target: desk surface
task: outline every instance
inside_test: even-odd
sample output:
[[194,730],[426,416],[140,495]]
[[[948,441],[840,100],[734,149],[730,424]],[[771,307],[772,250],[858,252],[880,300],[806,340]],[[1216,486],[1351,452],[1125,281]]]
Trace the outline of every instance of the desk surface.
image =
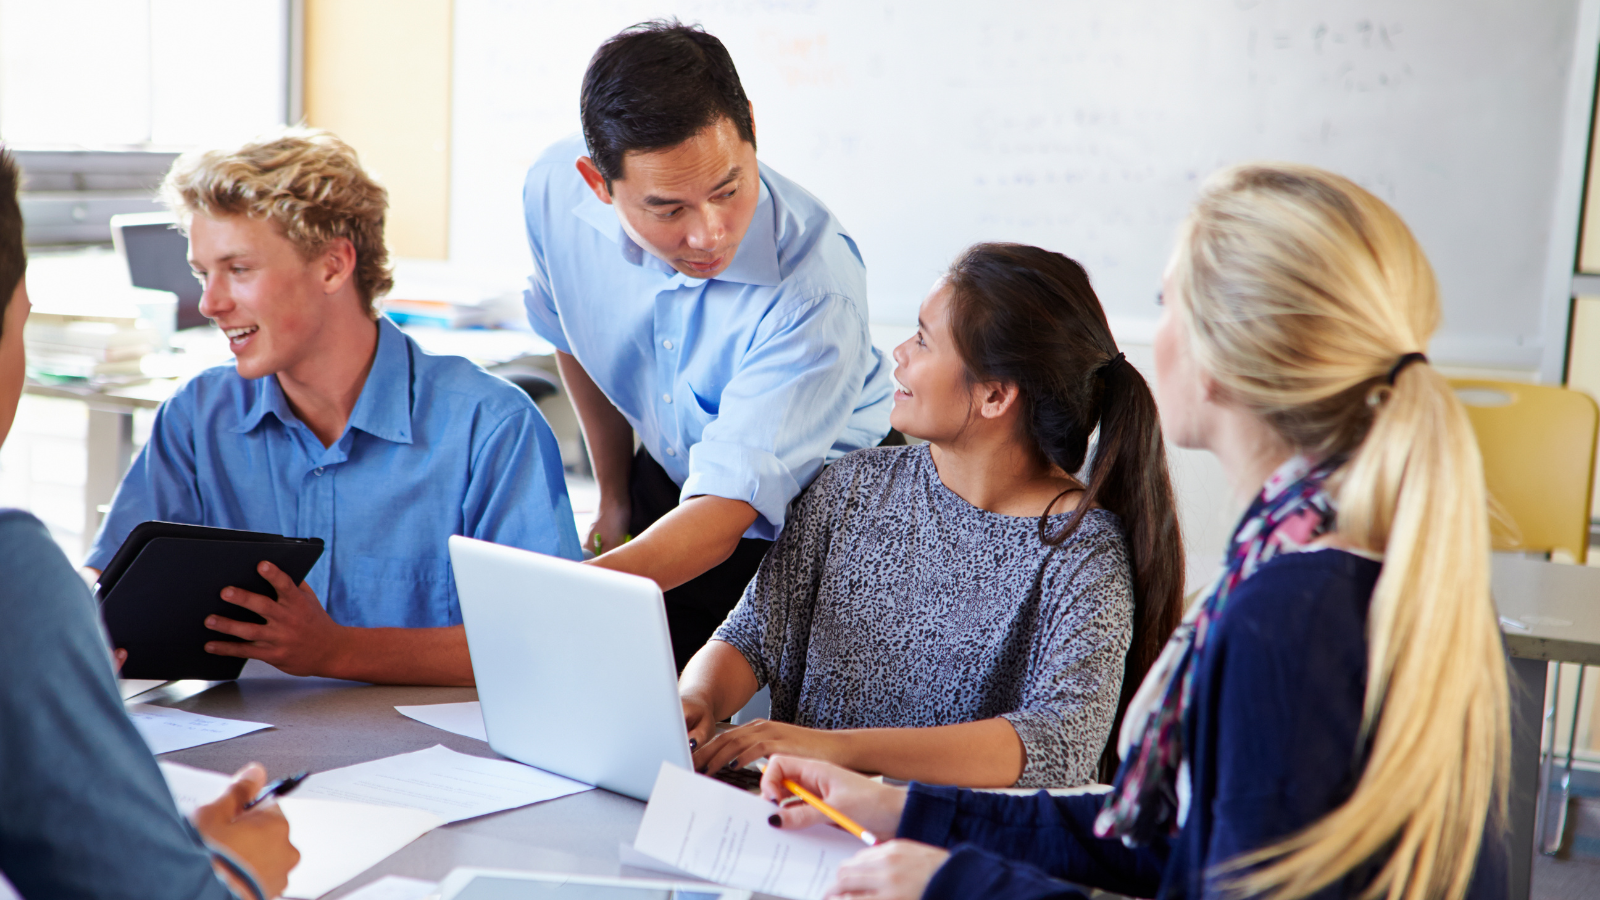
[[1491,587],[1508,647],[1512,655],[1523,658],[1600,665],[1600,568],[1552,563],[1498,552],[1493,558]]
[[[252,760],[263,762],[273,776],[301,769],[326,770],[442,744],[463,753],[492,758],[497,756],[485,743],[425,726],[394,711],[395,706],[476,700],[474,688],[395,687],[286,675],[252,660],[239,680],[210,687],[204,682],[179,682],[140,696],[139,700],[211,715],[271,723],[275,728],[166,755],[160,758],[227,773]],[[389,873],[437,881],[455,866],[466,865],[649,877],[653,874],[620,865],[617,846],[633,840],[644,811],[643,803],[605,791],[592,791],[437,828],[327,896],[335,899]],[[1559,565],[1497,553],[1494,561],[1493,588],[1500,615],[1525,627],[1503,626],[1511,652],[1518,657],[1600,664],[1600,569]]]
[[[251,760],[263,762],[273,778],[297,769],[326,770],[442,744],[465,754],[497,758],[485,743],[432,728],[400,715],[394,706],[476,700],[474,688],[387,687],[326,679],[292,677],[252,660],[238,680],[207,688],[204,682],[179,682],[141,696],[137,699],[208,715],[272,723],[276,728],[164,755],[160,759],[229,773]],[[619,865],[618,845],[633,842],[645,804],[598,789],[437,828],[327,896],[336,899],[375,879],[392,874],[437,881],[455,866],[468,865],[606,875],[661,876]]]

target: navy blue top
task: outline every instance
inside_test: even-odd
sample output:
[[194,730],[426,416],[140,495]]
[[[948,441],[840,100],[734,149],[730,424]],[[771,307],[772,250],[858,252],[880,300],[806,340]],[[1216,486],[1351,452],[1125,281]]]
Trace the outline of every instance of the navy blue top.
[[[1104,795],[1016,797],[912,784],[898,836],[953,849],[951,857],[937,872],[924,897],[1075,897],[1073,883],[1138,897],[1181,898],[1222,896],[1218,879],[1205,877],[1211,867],[1295,833],[1337,807],[1353,790],[1360,773],[1358,741],[1365,692],[1367,607],[1382,565],[1343,551],[1325,550],[1276,556],[1233,591],[1196,665],[1193,710],[1185,724],[1185,745],[1192,781],[1188,819],[1175,837],[1135,849],[1093,836],[1093,822]],[[1495,900],[1509,895],[1505,830],[1492,825],[1487,831],[1469,898]],[[1355,897],[1373,872],[1359,870],[1316,894],[1316,898]]]
[[19,510],[2,510],[0,518],[0,708],[0,871],[25,898],[173,898],[221,900],[235,896],[214,874],[209,853],[191,824],[179,813],[153,756],[125,713],[92,595],[39,520]]

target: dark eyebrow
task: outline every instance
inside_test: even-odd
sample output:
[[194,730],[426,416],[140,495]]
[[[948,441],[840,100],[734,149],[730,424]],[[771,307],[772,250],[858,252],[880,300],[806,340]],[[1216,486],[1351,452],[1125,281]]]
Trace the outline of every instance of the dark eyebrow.
[[[643,200],[644,205],[652,207],[683,205],[685,202],[677,199],[660,197],[652,194],[646,196]],[[712,188],[713,194],[738,178],[742,173],[742,167],[736,165],[731,168],[725,178]]]
[[923,321],[919,316],[917,321],[918,331],[925,331],[926,327]]

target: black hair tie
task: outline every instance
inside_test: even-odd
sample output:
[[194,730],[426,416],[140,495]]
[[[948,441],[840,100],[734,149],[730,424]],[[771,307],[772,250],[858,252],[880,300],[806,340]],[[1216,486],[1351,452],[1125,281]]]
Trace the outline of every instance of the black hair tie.
[[1395,385],[1397,377],[1406,367],[1415,362],[1428,363],[1426,355],[1419,352],[1410,352],[1401,356],[1388,373],[1387,378],[1387,384],[1391,386]]
[[1115,367],[1126,363],[1125,353],[1119,352],[1109,359],[1099,367],[1098,372],[1102,377],[1107,374]]

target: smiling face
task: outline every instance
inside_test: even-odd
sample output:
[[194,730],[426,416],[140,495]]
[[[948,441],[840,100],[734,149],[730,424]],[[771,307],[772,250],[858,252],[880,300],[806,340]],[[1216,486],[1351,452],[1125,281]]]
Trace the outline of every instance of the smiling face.
[[[204,290],[199,309],[227,335],[241,378],[252,379],[291,370],[317,352],[317,338],[331,311],[328,253],[308,261],[271,221],[243,216],[212,217],[196,213],[189,224],[189,261]],[[349,282],[347,272],[334,288]]]
[[721,274],[730,265],[752,219],[759,199],[759,174],[754,146],[742,139],[730,119],[722,118],[676,146],[652,152],[629,151],[624,157],[623,176],[607,185],[588,156],[579,160],[578,169],[598,198],[614,207],[625,232],[638,245],[686,276],[705,280]]
[[894,349],[896,391],[890,420],[893,427],[905,434],[938,443],[953,440],[966,428],[973,415],[979,389],[970,382],[965,364],[955,345],[949,322],[951,289],[941,280],[919,307],[918,332]]

